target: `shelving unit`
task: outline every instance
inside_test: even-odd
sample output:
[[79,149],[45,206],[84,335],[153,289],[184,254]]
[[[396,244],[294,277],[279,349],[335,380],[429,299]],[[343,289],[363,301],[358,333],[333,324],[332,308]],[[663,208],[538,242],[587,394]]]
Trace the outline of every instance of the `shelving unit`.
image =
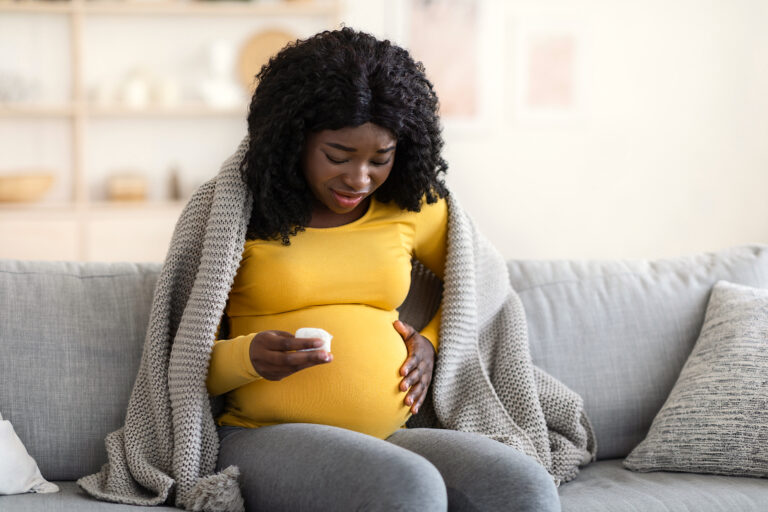
[[[91,260],[117,259],[127,261],[162,259],[174,225],[186,201],[157,201],[123,202],[99,201],[92,199],[88,192],[89,181],[85,163],[87,145],[86,124],[90,121],[109,119],[141,120],[199,118],[231,118],[244,117],[248,107],[224,109],[211,108],[203,104],[185,104],[171,108],[147,108],[138,110],[119,106],[101,106],[90,102],[84,85],[84,26],[99,15],[134,17],[173,16],[173,20],[186,17],[310,17],[324,19],[326,26],[337,27],[342,20],[343,0],[272,0],[234,1],[164,0],[153,1],[123,0],[12,1],[0,0],[0,13],[20,13],[67,16],[69,21],[71,72],[71,100],[63,105],[8,104],[0,103],[0,123],[24,120],[60,119],[69,123],[71,130],[71,188],[69,201],[47,201],[36,203],[0,203],[0,257],[36,259]],[[71,235],[75,242],[62,245],[59,254],[41,253],[40,248],[47,245],[44,240],[68,239]],[[167,239],[166,243],[157,240],[154,252],[131,251],[131,247],[147,247],[147,240],[131,240],[131,236],[148,236],[153,240]],[[121,227],[110,236],[111,231],[103,225],[110,222]],[[131,221],[137,227],[133,230],[127,227]],[[110,245],[115,249],[111,252],[102,248]],[[0,168],[5,167],[0,159]]]

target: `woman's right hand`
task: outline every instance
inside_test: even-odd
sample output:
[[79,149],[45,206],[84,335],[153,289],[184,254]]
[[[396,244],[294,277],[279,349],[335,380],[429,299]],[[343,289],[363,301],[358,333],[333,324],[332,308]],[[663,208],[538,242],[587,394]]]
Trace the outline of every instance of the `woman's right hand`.
[[269,380],[278,381],[296,372],[309,367],[333,361],[333,356],[329,352],[322,350],[298,351],[304,349],[318,348],[323,345],[323,340],[316,338],[297,338],[289,332],[277,330],[268,330],[257,333],[251,342],[249,353],[252,365],[258,374]]

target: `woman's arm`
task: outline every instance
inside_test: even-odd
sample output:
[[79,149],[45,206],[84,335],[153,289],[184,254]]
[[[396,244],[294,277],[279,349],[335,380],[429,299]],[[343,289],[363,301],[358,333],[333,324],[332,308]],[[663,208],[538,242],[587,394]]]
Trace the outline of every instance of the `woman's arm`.
[[[447,230],[448,216],[446,199],[442,197],[437,203],[429,204],[424,203],[421,211],[416,217],[413,253],[414,257],[420,261],[440,279],[444,279],[445,262],[447,249]],[[438,336],[442,310],[442,304],[429,323],[418,332],[430,341],[437,352],[439,343]]]
[[[326,364],[333,361],[333,355],[324,350],[318,350],[325,342],[320,338],[296,338],[292,333],[279,330],[267,330],[256,333],[252,333],[225,340],[215,339],[206,384],[210,396],[216,396],[261,379],[278,381],[299,371],[320,364]],[[223,318],[216,332],[217,339],[222,326]]]
[[228,392],[241,386],[263,378],[254,368],[250,356],[250,345],[256,333],[252,333],[229,339],[218,340],[223,323],[228,320],[225,313],[217,328],[206,383],[209,395],[216,396]]
[[438,341],[439,327],[441,319],[442,311],[442,304],[433,317],[427,325],[419,331],[420,334],[427,339],[428,339],[433,346],[436,353],[438,349]]

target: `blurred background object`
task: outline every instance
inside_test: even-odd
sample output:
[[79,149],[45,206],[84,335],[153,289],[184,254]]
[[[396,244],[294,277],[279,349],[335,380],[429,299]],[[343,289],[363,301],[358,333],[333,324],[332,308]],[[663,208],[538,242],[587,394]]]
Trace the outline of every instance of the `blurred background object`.
[[[280,0],[227,1],[177,0],[0,1],[0,170],[49,169],[55,178],[35,202],[0,203],[0,257],[162,261],[179,213],[194,190],[214,175],[245,134],[247,109],[258,71],[287,42],[346,25],[404,46],[423,65],[439,96],[448,185],[485,234],[506,258],[659,258],[768,240],[768,94],[768,3],[763,0],[646,2],[585,0],[576,4],[554,0]],[[124,170],[139,172],[144,185],[139,200],[113,200],[111,176]]]
[[172,201],[179,201],[184,197],[182,189],[182,182],[180,166],[176,163],[173,163],[169,169],[168,176],[169,184],[168,186],[169,190],[168,199]]
[[26,169],[12,172],[0,174],[0,202],[32,202],[39,201],[50,188],[56,176],[50,172],[41,172],[35,169]]
[[200,92],[204,101],[208,106],[216,108],[230,108],[243,105],[248,99],[234,79],[235,49],[233,42],[223,40],[211,42],[207,49],[208,57],[208,75],[200,85]]
[[249,98],[253,93],[257,84],[256,76],[261,69],[263,65],[267,64],[269,58],[276,54],[289,42],[298,39],[296,35],[283,30],[273,29],[261,31],[248,38],[240,50],[238,65],[238,70],[240,81],[245,91]]
[[13,71],[7,71],[0,69],[0,103],[11,103],[38,100],[41,94],[41,83],[33,77],[29,77]]
[[118,173],[110,175],[107,181],[107,198],[111,201],[142,201],[146,199],[147,189],[146,179],[142,173],[134,171],[123,171]]

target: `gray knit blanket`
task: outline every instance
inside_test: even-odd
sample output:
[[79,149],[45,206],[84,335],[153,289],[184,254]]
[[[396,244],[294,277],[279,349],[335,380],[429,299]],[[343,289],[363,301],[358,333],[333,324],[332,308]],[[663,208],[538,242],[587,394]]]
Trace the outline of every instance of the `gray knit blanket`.
[[[252,194],[240,177],[239,165],[248,147],[248,134],[225,162],[216,175],[197,188],[179,216],[154,292],[141,362],[128,404],[124,425],[105,437],[108,460],[97,473],[80,478],[76,484],[97,499],[133,505],[171,505],[191,511],[232,512],[245,510],[238,482],[239,468],[233,465],[215,473],[219,444],[212,408],[205,383],[215,334],[240,262],[253,201]],[[523,304],[510,284],[505,260],[483,235],[452,194],[446,198],[448,210],[448,240],[444,278],[442,282],[415,259],[410,292],[399,310],[400,318],[421,330],[442,300],[443,307],[433,379],[429,393],[418,414],[410,417],[407,426],[451,429],[481,434],[528,454],[548,470],[557,486],[576,477],[579,466],[596,460],[597,442],[579,395],[531,362]]]

